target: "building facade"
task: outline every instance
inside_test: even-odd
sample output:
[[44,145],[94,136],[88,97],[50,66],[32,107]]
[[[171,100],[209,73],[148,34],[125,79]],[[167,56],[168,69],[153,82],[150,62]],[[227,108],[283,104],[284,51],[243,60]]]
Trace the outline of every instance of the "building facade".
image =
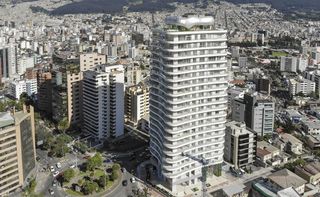
[[254,163],[256,159],[257,139],[257,134],[252,130],[246,127],[245,123],[233,121],[227,123],[226,128],[225,142],[224,155],[225,160],[233,164],[235,168],[242,168]]
[[289,82],[289,91],[291,95],[295,95],[299,93],[304,93],[302,94],[307,95],[311,93],[314,93],[316,89],[315,89],[316,87],[315,82],[309,81],[311,80],[303,79],[297,79],[299,80],[294,79],[290,79]]
[[100,140],[104,140],[110,137],[116,137],[121,136],[124,132],[124,70],[122,65],[115,65],[111,66],[105,65],[100,65],[83,72],[83,115],[84,125],[83,127],[84,131],[90,134]]
[[138,123],[144,116],[149,115],[149,87],[143,84],[140,85],[128,87],[126,88],[125,99],[125,114],[127,121],[136,126]]
[[4,112],[0,113],[0,125],[1,129],[0,134],[0,179],[0,196],[4,196],[8,195],[13,192],[17,189],[23,187],[27,178],[35,167],[36,160],[35,145],[35,138],[34,115],[33,109],[31,106],[28,110],[24,105],[24,110],[19,112],[15,112],[12,114],[8,112]]
[[227,31],[214,29],[214,18],[207,16],[189,16],[185,17],[166,17],[166,28],[155,30],[152,45],[152,64],[150,81],[151,85],[150,92],[150,149],[152,156],[152,160],[157,167],[159,175],[163,180],[163,184],[173,192],[183,192],[183,185],[189,185],[200,184],[201,172],[202,165],[197,160],[203,157],[207,162],[209,172],[217,170],[223,161],[223,152],[227,104],[227,73],[226,58],[227,52],[226,37]]

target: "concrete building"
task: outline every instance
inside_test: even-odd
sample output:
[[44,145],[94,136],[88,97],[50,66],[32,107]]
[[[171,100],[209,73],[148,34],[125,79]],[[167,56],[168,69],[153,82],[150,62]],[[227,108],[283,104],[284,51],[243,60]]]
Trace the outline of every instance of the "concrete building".
[[311,135],[320,135],[320,121],[316,119],[312,120],[308,120],[310,119],[306,120],[302,120],[301,123],[302,128],[305,133]]
[[4,79],[8,79],[13,77],[14,74],[16,74],[17,68],[16,69],[17,64],[16,51],[16,46],[12,44],[4,46],[0,46],[0,66],[1,66],[0,70],[1,76],[0,76],[2,81],[4,81]]
[[128,87],[126,88],[125,99],[125,114],[127,121],[136,126],[137,126],[138,123],[144,116],[149,115],[149,87],[143,84],[140,84],[140,85]]
[[227,31],[214,29],[214,19],[209,16],[188,16],[184,17],[166,17],[166,29],[156,29],[153,34],[151,70],[150,79],[151,86],[150,91],[150,150],[152,157],[152,161],[157,168],[164,185],[176,195],[183,195],[186,186],[192,187],[197,184],[201,184],[202,166],[196,159],[204,158],[208,163],[209,175],[221,173],[221,164],[223,160],[223,155],[227,102],[227,73],[226,58],[227,52],[226,37]]
[[107,63],[107,59],[106,55],[104,55],[96,53],[85,53],[80,55],[80,71],[84,72],[85,71],[90,69],[98,65],[102,65]]
[[224,159],[234,165],[235,168],[242,168],[254,163],[256,158],[257,138],[257,134],[253,131],[251,129],[247,128],[245,123],[235,122],[237,121],[227,122],[226,127],[225,143],[224,154]]
[[296,166],[295,169],[295,174],[296,174],[305,180],[309,183],[316,185],[320,183],[320,163],[318,162],[312,162],[302,166]]
[[143,79],[142,74],[142,69],[141,71],[140,67],[136,66],[128,66],[126,69],[125,76],[126,86],[131,86],[138,85],[142,80]]
[[297,175],[287,169],[283,169],[273,173],[267,177],[269,182],[277,189],[280,190],[292,187],[299,195],[303,194],[305,190],[305,184],[308,182],[306,181]]
[[282,151],[284,151],[291,154],[301,155],[303,152],[303,143],[298,139],[292,135],[291,134],[283,133],[282,132],[274,141],[275,146],[276,146]]
[[83,127],[84,131],[101,140],[104,140],[110,137],[117,137],[122,135],[124,131],[124,69],[122,65],[115,65],[111,66],[107,65],[100,65],[83,72],[83,115],[84,125]]
[[307,95],[313,92],[315,92],[315,82],[310,81],[310,80],[305,79],[301,78],[303,79],[290,79],[289,82],[289,91],[291,95],[295,95],[299,93],[304,93],[302,94]]
[[14,112],[14,114],[10,114],[9,112],[0,112],[0,129],[1,127],[0,136],[0,182],[0,196],[6,196],[20,188],[25,185],[26,180],[32,172],[35,167],[36,162],[35,143],[35,138],[34,115],[33,109],[31,106],[28,110],[24,105],[24,110],[19,112]]
[[46,112],[49,116],[51,115],[52,111],[52,89],[51,80],[52,76],[50,72],[40,70],[40,71],[37,72],[37,84],[38,88],[37,101],[38,108],[42,111]]
[[232,115],[232,120],[240,122],[245,122],[247,126],[255,131],[259,136],[263,136],[267,134],[271,134],[273,130],[274,122],[274,102],[269,98],[256,93],[252,94],[246,93],[243,99],[238,98],[234,100]]
[[297,70],[301,71],[299,72],[304,72],[306,69],[308,65],[308,59],[306,59],[302,57],[301,57],[297,59]]
[[280,67],[280,71],[289,72],[297,72],[297,58],[295,57],[286,57],[282,56],[281,59]]
[[10,83],[10,90],[9,88],[10,93],[9,94],[16,99],[18,99],[19,100],[22,93],[27,93],[29,97],[30,96],[34,94],[37,94],[37,80],[35,79],[32,79],[28,80],[17,80]]
[[68,119],[69,125],[82,127],[81,126],[82,120],[82,97],[83,99],[82,92],[82,86],[83,72],[77,72],[73,73],[69,71],[67,73],[67,103]]

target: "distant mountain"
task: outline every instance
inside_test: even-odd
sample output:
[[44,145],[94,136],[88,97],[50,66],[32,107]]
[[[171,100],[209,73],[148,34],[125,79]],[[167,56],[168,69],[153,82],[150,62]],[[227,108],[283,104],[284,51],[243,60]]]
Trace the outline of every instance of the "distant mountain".
[[[51,12],[52,14],[57,15],[66,14],[89,13],[114,13],[122,11],[123,6],[128,6],[130,11],[155,11],[173,8],[168,4],[173,2],[190,3],[194,3],[200,0],[82,0],[84,1],[71,3],[58,8]],[[282,11],[287,12],[291,12],[303,10],[311,10],[320,11],[320,0],[225,0],[232,3],[264,3],[271,4],[275,8]],[[204,1],[213,1],[211,0],[201,0]],[[143,1],[143,3],[140,2]]]

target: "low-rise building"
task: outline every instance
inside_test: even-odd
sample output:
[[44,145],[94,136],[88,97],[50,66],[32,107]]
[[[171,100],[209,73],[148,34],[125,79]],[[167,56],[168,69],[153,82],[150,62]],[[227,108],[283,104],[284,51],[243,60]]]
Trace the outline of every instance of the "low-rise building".
[[295,95],[299,93],[304,93],[302,94],[307,95],[313,92],[315,92],[315,82],[311,81],[307,79],[302,78],[300,79],[290,79],[289,82],[289,91],[291,95]]
[[316,119],[311,120],[309,119],[307,120],[302,120],[301,123],[303,131],[308,134],[313,135],[320,135],[320,121]]
[[307,181],[287,169],[283,169],[269,175],[267,178],[270,183],[273,184],[274,188],[280,190],[292,187],[292,188],[300,194],[303,194],[305,190],[305,185],[307,182]]
[[279,149],[268,143],[264,141],[260,141],[258,142],[257,143],[257,151],[256,164],[264,167],[269,166],[276,166],[281,164],[282,163],[287,163],[288,159],[288,156],[283,153],[281,153]]
[[298,139],[292,135],[287,133],[283,133],[279,135],[274,142],[275,145],[282,151],[284,151],[288,153],[293,153],[297,155],[301,155],[303,153],[302,151],[303,143]]
[[296,174],[305,180],[314,185],[317,185],[320,181],[320,163],[318,162],[311,162],[313,163],[309,163],[304,166],[296,166],[295,169],[295,174]]
[[226,124],[225,147],[224,152],[224,156],[225,160],[233,164],[234,164],[235,168],[240,168],[248,166],[249,164],[253,164],[255,161],[256,156],[257,138],[257,133],[252,130],[246,127],[245,123],[238,122],[234,121],[233,121]]
[[294,124],[296,124],[300,122],[302,118],[302,115],[298,112],[300,111],[289,109],[285,111],[285,117]]
[[20,97],[22,93],[26,93],[30,96],[34,94],[37,94],[37,79],[29,79],[25,80],[19,80],[11,82],[10,85],[9,94],[16,99],[20,99]]
[[313,150],[315,150],[320,149],[320,135],[308,135],[306,136],[307,138],[307,143],[308,147],[312,149]]

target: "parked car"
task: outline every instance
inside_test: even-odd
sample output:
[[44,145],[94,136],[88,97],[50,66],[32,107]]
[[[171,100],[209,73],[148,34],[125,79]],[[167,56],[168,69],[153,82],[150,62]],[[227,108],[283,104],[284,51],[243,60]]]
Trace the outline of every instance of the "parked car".
[[124,180],[122,183],[123,186],[127,186],[127,180]]
[[59,161],[56,165],[59,170],[61,167],[62,167],[60,162]]
[[130,178],[131,183],[135,183],[136,181],[134,177]]
[[54,195],[54,193],[53,189],[50,188],[49,190],[49,194],[52,195]]
[[55,171],[54,166],[50,166],[50,171],[53,172]]
[[60,172],[59,171],[55,171],[53,174],[54,177],[58,176]]

